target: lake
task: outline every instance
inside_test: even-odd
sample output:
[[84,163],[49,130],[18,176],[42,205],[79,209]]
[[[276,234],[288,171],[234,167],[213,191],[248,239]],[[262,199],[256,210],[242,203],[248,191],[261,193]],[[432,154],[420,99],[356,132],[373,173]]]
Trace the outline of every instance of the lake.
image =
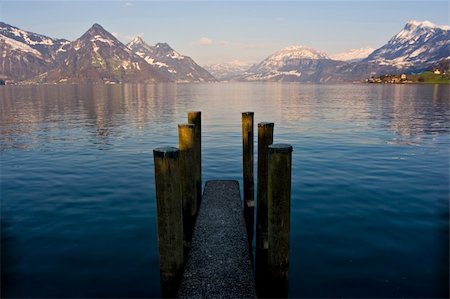
[[264,121],[275,122],[274,142],[293,144],[290,264],[290,297],[448,297],[449,265],[449,162],[450,105],[448,85],[384,85],[366,84],[328,85],[273,83],[215,83],[208,84],[1,86],[0,92],[1,214],[2,293],[8,297],[144,298],[160,296],[156,227],[155,193],[152,149],[161,146],[177,146],[177,123],[187,123],[187,111],[202,110],[202,148],[203,182],[212,179],[238,179],[242,187],[241,111],[255,111],[255,124]]

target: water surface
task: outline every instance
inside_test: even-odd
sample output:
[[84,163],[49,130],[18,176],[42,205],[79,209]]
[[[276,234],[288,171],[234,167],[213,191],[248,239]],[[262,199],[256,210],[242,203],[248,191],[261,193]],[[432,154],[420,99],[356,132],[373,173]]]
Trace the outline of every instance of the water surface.
[[315,85],[264,83],[219,83],[215,84],[104,85],[6,86],[0,87],[0,108],[2,291],[8,297],[146,298],[160,296],[156,235],[155,198],[152,149],[159,146],[177,146],[177,124],[187,122],[187,111],[202,110],[203,179],[239,179],[242,186],[241,111],[255,111],[255,123],[263,121],[275,122],[275,142],[293,144],[293,159],[290,270],[290,297],[448,297],[449,187],[449,87],[433,85]]

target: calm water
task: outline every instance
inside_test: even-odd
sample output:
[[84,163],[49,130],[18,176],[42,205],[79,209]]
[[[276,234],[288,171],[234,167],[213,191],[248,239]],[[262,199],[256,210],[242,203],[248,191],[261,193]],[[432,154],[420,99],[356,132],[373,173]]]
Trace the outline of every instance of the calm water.
[[152,148],[177,144],[177,124],[186,122],[186,111],[202,110],[203,180],[221,178],[242,179],[241,150],[241,111],[255,111],[255,122],[275,121],[275,141],[293,144],[290,297],[448,297],[449,187],[449,87],[428,85],[310,85],[255,83],[231,84],[161,85],[0,87],[0,107],[2,292],[9,297],[156,297],[160,295],[157,249]]

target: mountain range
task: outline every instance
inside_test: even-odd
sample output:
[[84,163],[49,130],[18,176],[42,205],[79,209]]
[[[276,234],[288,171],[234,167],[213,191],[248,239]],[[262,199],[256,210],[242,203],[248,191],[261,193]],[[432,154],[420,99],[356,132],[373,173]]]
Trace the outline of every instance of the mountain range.
[[255,62],[251,62],[235,60],[228,62],[220,63],[204,65],[203,67],[207,70],[216,78],[220,81],[227,81],[232,79],[238,77],[246,72]]
[[355,80],[360,80],[362,76],[368,77],[389,74],[398,74],[403,73],[408,74],[417,73],[437,67],[438,65],[445,66],[445,70],[448,74],[448,66],[450,59],[450,42],[449,38],[450,30],[450,26],[438,26],[428,21],[421,22],[415,21],[411,21],[406,24],[402,30],[393,37],[383,46],[377,49],[366,58],[359,62],[346,65],[337,71],[333,78],[334,81]]
[[16,81],[52,83],[57,82],[77,83],[88,82],[118,83],[131,82],[151,83],[156,82],[206,82],[217,81],[214,77],[193,61],[190,57],[181,55],[165,43],[159,43],[154,46],[147,45],[141,38],[136,38],[126,46],[99,24],[95,24],[79,38],[72,42],[62,39],[55,39],[42,35],[26,31],[10,25],[0,22],[0,77]]
[[164,73],[164,75],[172,81],[179,82],[207,82],[216,81],[216,79],[207,71],[194,62],[190,57],[179,54],[166,43],[158,43],[154,46],[148,45],[141,37],[137,37],[130,41],[126,46],[133,51],[133,52],[144,59],[148,64],[157,66],[160,72]]
[[430,22],[409,21],[400,32],[393,37],[383,46],[370,53],[364,58],[358,57],[358,51],[341,54],[340,57],[330,56],[319,50],[300,45],[291,46],[276,52],[233,79],[241,81],[276,81],[311,82],[346,82],[365,79],[371,76],[377,76],[385,74],[413,73],[433,68],[443,61],[448,61],[450,57],[450,43],[449,36],[450,26],[438,26]]
[[26,31],[10,25],[0,22],[0,79],[7,79],[18,82],[43,83],[66,82],[72,83],[87,82],[102,82],[106,83],[139,82],[145,83],[160,82],[213,82],[218,80],[253,81],[324,82],[346,82],[360,80],[376,75],[419,72],[440,65],[447,65],[450,58],[449,26],[438,26],[430,22],[410,21],[382,47],[375,49],[370,48],[352,49],[347,52],[331,55],[319,50],[302,45],[294,45],[277,51],[258,63],[248,63],[239,61],[201,66],[189,57],[181,54],[170,47],[167,43],[147,44],[141,37],[137,37],[125,45],[98,24],[94,24],[88,31],[75,41],[54,38]]
[[51,65],[60,60],[62,56],[67,50],[70,44],[69,40],[51,38],[46,36],[25,31],[7,24],[0,22],[0,73],[3,77],[19,81],[38,75],[49,70]]

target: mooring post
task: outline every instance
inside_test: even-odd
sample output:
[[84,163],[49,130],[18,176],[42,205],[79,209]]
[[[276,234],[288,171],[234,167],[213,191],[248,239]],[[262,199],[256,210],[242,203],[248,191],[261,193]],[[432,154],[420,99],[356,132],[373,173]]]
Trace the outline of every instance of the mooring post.
[[249,244],[252,245],[253,236],[254,214],[254,175],[253,170],[254,138],[254,134],[253,130],[254,124],[254,112],[242,112],[242,127],[243,149],[243,167],[244,211],[244,216],[246,223],[247,232]]
[[190,247],[190,246],[197,213],[198,209],[197,204],[197,190],[195,174],[195,124],[179,124],[178,127],[179,145],[180,155],[180,167],[181,189],[183,212],[183,224],[185,253],[186,255]]
[[288,292],[289,251],[290,227],[290,215],[291,181],[292,146],[285,144],[273,144],[268,147],[268,272],[271,283],[269,291],[268,297],[288,297]]
[[163,297],[175,297],[178,289],[182,274],[184,262],[183,244],[182,201],[180,183],[180,165],[179,161],[180,155],[180,151],[172,146],[153,149],[157,211],[157,220],[159,259],[160,266],[161,292]]
[[257,292],[259,297],[265,297],[266,292],[265,289],[269,287],[267,277],[267,270],[268,230],[268,205],[267,192],[268,170],[268,146],[273,143],[273,137],[274,123],[270,122],[262,122],[258,124],[258,139],[257,184],[256,225],[256,243],[255,270]]
[[193,171],[195,172],[196,190],[197,198],[197,208],[200,207],[201,198],[202,192],[202,183],[201,148],[201,111],[195,111],[193,112],[188,112],[188,124],[195,124],[194,137],[195,142],[194,147],[194,167]]

